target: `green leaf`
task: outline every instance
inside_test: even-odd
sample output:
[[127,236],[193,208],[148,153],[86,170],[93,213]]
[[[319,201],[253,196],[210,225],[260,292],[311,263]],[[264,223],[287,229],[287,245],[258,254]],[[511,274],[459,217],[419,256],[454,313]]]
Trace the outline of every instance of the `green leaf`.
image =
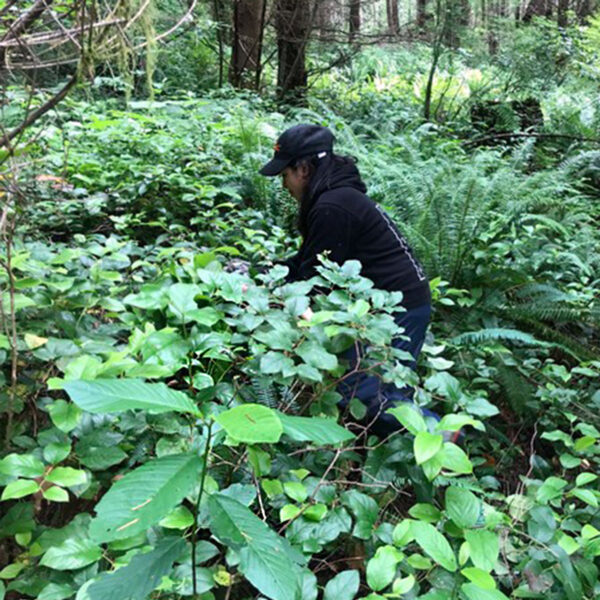
[[75,591],[69,584],[61,583],[63,584],[51,583],[46,586],[43,589],[38,595],[36,600],[64,600],[74,595]]
[[201,291],[200,286],[194,284],[179,283],[169,286],[168,293],[169,302],[168,307],[171,312],[180,322],[184,323],[191,320],[190,312],[191,313],[199,308],[194,299]]
[[240,442],[249,443],[274,443],[278,442],[283,431],[282,423],[276,411],[262,405],[250,403],[232,408],[213,417],[225,430],[229,436]]
[[41,493],[46,500],[56,502],[69,502],[69,497],[68,492],[62,488],[57,486],[53,486],[46,489]]
[[363,539],[368,539],[372,536],[373,529],[379,513],[379,508],[376,502],[372,497],[354,490],[351,490],[342,494],[341,498],[344,505],[349,507],[356,518],[356,522],[352,533],[356,537]]
[[62,400],[57,400],[49,406],[48,410],[52,421],[55,426],[63,432],[67,433],[74,429],[78,424],[81,418],[82,412],[80,408],[76,405]]
[[327,514],[328,510],[326,504],[319,503],[314,505],[310,506],[304,511],[303,516],[310,521],[319,522],[323,520]]
[[425,521],[426,522],[435,523],[439,521],[441,516],[441,512],[437,508],[431,504],[427,503],[417,503],[412,506],[408,511],[410,516],[417,520]]
[[549,501],[562,496],[562,489],[567,486],[568,482],[566,480],[552,476],[546,479],[542,485],[537,491],[536,495],[536,499],[540,504],[545,504]]
[[473,583],[469,583],[461,585],[461,590],[468,600],[510,600],[503,593],[496,589],[484,589]]
[[91,521],[90,534],[96,542],[103,542],[130,537],[145,530],[165,517],[189,492],[197,483],[197,479],[202,467],[202,461],[198,456],[191,454],[181,454],[164,456],[150,461],[127,474],[113,485],[96,506],[97,517]]
[[0,474],[16,477],[24,477],[33,478],[42,476],[44,472],[44,465],[38,458],[30,454],[24,455],[20,455],[15,453],[11,453],[0,460]]
[[355,570],[347,570],[339,573],[327,582],[324,592],[323,600],[353,600],[356,595],[357,594],[360,582],[359,572]]
[[295,441],[310,441],[320,445],[324,445],[341,443],[356,438],[353,434],[332,419],[320,417],[306,417],[292,416],[282,413],[278,413],[279,418],[283,427],[283,433]]
[[407,594],[414,586],[416,582],[416,578],[412,575],[408,575],[407,577],[401,578],[396,579],[393,583],[392,592],[395,595],[400,595]]
[[494,568],[498,559],[499,549],[499,544],[498,535],[493,532],[485,530],[467,530],[464,533],[469,546],[469,556],[476,567],[488,572]]
[[36,481],[19,479],[8,484],[3,491],[0,501],[20,498],[34,493],[38,491],[39,487],[38,483]]
[[194,521],[193,515],[187,507],[183,506],[178,506],[159,522],[159,525],[166,528],[183,530],[191,526]]
[[395,546],[401,547],[405,546],[411,542],[414,538],[411,526],[412,520],[408,519],[404,519],[404,520],[397,524],[394,529],[392,535],[393,542]]
[[285,504],[280,510],[279,517],[281,522],[293,519],[300,513],[301,509],[300,507],[294,504]]
[[269,351],[260,359],[260,369],[262,374],[273,374],[282,373],[284,377],[292,376],[295,372],[295,366],[293,360],[281,352]]
[[171,389],[162,383],[148,383],[135,379],[101,379],[90,381],[82,380],[65,382],[64,388],[76,404],[88,412],[103,414],[108,413],[121,412],[132,409],[143,409],[158,413],[173,411],[198,415],[198,411],[192,400],[184,393]]
[[453,443],[449,442],[445,442],[443,446],[443,450],[440,454],[441,463],[442,467],[458,474],[470,474],[473,470],[473,465],[466,454],[460,447]]
[[102,552],[101,548],[88,539],[76,538],[69,538],[58,546],[51,547],[44,555],[39,564],[57,570],[70,570],[82,568],[99,560],[102,556]]
[[52,442],[43,447],[43,456],[46,461],[54,465],[66,459],[71,451],[71,445],[69,442],[65,443],[60,443]]
[[55,467],[45,476],[45,480],[64,487],[68,487],[86,484],[87,478],[85,471],[76,469],[69,467]]
[[275,600],[296,600],[300,594],[302,578],[300,568],[289,558],[293,552],[287,541],[279,536],[245,506],[230,497],[216,493],[209,496],[208,503],[211,530],[215,536],[238,553],[240,560],[239,569],[253,586],[266,596]]
[[435,430],[436,432],[451,431],[457,431],[466,426],[469,425],[481,431],[485,431],[485,428],[482,422],[464,414],[449,414],[444,416],[436,426]]
[[307,364],[316,369],[329,371],[335,369],[339,363],[336,356],[328,352],[318,343],[314,341],[304,341],[296,350],[296,352],[303,360]]
[[598,500],[595,494],[592,490],[587,489],[575,488],[569,494],[570,496],[574,496],[594,508],[599,508]]
[[415,540],[427,555],[444,568],[449,571],[454,572],[457,570],[457,562],[453,551],[449,543],[443,535],[431,524],[418,521],[413,521],[411,527]]
[[461,572],[464,576],[476,585],[481,588],[485,590],[492,590],[496,588],[496,584],[492,576],[487,572],[478,568],[474,567],[467,567],[469,568],[462,569]]
[[598,475],[588,472],[583,472],[578,475],[575,482],[576,486],[580,487],[592,482],[598,479]]
[[455,524],[462,528],[468,528],[472,527],[477,523],[481,510],[481,503],[477,497],[471,492],[465,489],[452,486],[447,488],[445,495],[446,512]]
[[302,502],[307,499],[308,493],[306,487],[300,482],[291,481],[283,483],[283,487],[285,494],[297,502]]
[[374,557],[368,561],[366,571],[367,583],[372,590],[376,591],[380,591],[389,585],[395,577],[397,564],[404,558],[404,554],[393,546],[386,545],[378,548]]
[[387,413],[392,414],[411,434],[416,435],[420,432],[427,432],[427,426],[424,419],[420,413],[419,409],[411,404],[407,403],[387,410]]
[[443,436],[438,434],[432,434],[427,431],[421,431],[416,434],[414,441],[414,453],[417,464],[421,464],[432,458],[442,448],[443,440]]
[[113,572],[102,574],[99,579],[91,584],[87,589],[88,600],[146,600],[153,590],[160,584],[162,577],[170,572],[173,564],[181,555],[185,548],[185,540],[178,537],[166,537],[159,541],[155,549],[147,553],[135,555],[127,565]]

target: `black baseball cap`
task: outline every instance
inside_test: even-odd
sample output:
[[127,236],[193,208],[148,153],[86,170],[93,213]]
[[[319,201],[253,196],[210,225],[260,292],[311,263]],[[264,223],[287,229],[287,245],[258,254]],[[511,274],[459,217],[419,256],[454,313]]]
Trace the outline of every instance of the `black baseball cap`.
[[279,174],[293,161],[303,157],[323,152],[332,152],[334,139],[332,132],[326,127],[309,124],[299,124],[289,128],[280,135],[274,147],[274,157],[260,169],[259,173],[266,176],[274,176]]

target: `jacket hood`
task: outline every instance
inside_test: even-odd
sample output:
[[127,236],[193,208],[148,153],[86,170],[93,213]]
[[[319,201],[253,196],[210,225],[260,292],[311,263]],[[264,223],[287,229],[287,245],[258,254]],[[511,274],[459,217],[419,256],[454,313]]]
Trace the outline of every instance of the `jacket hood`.
[[319,167],[313,178],[313,182],[311,192],[311,196],[314,201],[323,192],[343,187],[350,187],[356,189],[362,193],[366,193],[367,189],[354,162],[350,159],[333,155],[327,157]]

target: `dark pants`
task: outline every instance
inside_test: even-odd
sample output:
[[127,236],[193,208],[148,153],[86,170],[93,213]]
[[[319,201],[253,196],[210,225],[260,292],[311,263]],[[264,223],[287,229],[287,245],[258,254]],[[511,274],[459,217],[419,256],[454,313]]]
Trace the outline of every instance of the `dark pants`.
[[[411,402],[414,390],[409,387],[400,389],[391,383],[383,383],[379,377],[359,371],[346,376],[338,385],[337,390],[343,397],[339,404],[341,408],[345,408],[353,397],[358,398],[367,408],[366,421],[371,424],[370,431],[382,437],[386,436],[402,427],[395,417],[385,412],[388,408],[396,406],[403,402]],[[426,304],[395,315],[395,322],[404,329],[404,333],[409,339],[395,338],[392,343],[394,347],[408,352],[412,355],[413,361],[403,363],[415,371],[416,365],[416,360],[422,348],[426,331],[431,316],[431,306]],[[354,370],[359,362],[357,351],[361,352],[363,348],[354,345],[341,356],[350,361],[348,373]]]

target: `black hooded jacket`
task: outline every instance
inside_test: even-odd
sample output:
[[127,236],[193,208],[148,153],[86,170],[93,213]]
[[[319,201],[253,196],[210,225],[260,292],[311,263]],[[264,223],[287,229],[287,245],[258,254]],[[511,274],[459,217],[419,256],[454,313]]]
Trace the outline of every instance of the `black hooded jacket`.
[[346,260],[358,260],[362,265],[362,275],[372,280],[376,288],[391,291],[402,291],[404,298],[402,303],[406,310],[430,303],[431,298],[428,280],[407,242],[390,218],[379,206],[366,195],[366,188],[355,165],[348,161],[337,165],[323,177],[319,177],[319,169],[315,175],[310,193],[311,203],[307,220],[307,231],[299,252],[284,263],[290,268],[289,281],[308,279],[317,273],[315,268],[319,263],[316,255],[328,250],[330,259],[341,265]]

